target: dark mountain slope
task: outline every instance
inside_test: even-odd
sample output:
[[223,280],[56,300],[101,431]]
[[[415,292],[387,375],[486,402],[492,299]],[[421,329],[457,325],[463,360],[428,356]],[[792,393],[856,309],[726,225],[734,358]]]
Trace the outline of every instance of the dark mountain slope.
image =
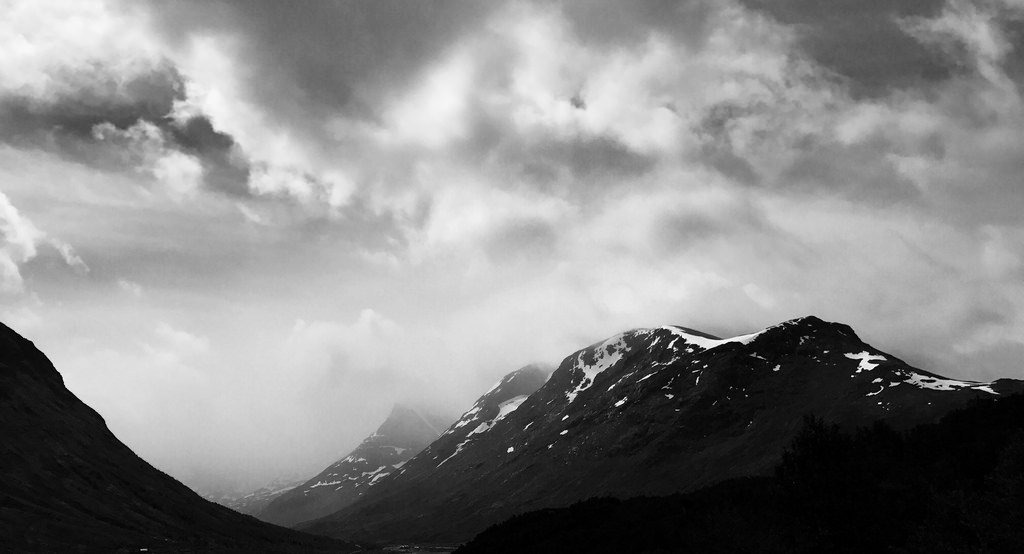
[[0,438],[0,543],[5,551],[88,552],[138,551],[144,548],[151,552],[226,551],[271,552],[349,552],[354,546],[273,526],[204,500],[180,483],[141,460],[108,430],[102,418],[65,388],[62,379],[47,358],[28,341],[0,323]]
[[1024,395],[1015,395],[1004,399],[981,401],[945,416],[939,424],[925,425],[901,434],[882,424],[847,434],[818,420],[809,419],[771,477],[734,479],[688,494],[657,498],[593,499],[565,508],[542,510],[521,515],[486,530],[458,551],[467,554],[574,552],[715,552],[788,553],[811,552],[1024,552]]
[[808,317],[782,323],[754,334],[722,340],[677,326],[632,330],[567,356],[544,386],[518,403],[518,407],[466,439],[454,440],[446,434],[356,504],[302,528],[324,534],[387,541],[459,542],[514,513],[564,505],[595,496],[663,495],[690,490],[730,478],[770,473],[807,412],[847,426],[863,425],[881,418],[899,429],[934,420],[973,399],[1024,390],[1021,381],[978,383],[949,380],[915,368],[862,342],[849,327]]
[[384,423],[347,456],[339,460],[308,481],[282,494],[267,505],[257,516],[264,521],[287,526],[327,515],[351,504],[382,479],[397,469],[437,438],[448,423],[441,418],[406,406],[396,405]]

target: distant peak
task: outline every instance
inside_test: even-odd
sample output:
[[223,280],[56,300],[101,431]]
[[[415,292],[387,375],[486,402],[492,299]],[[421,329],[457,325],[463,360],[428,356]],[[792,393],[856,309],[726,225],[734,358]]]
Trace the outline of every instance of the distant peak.
[[419,411],[409,405],[402,403],[395,403],[392,407],[382,426],[386,425],[390,422],[406,420],[410,418],[418,417]]
[[402,403],[396,403],[383,423],[379,426],[374,434],[367,438],[364,442],[377,440],[381,437],[385,437],[405,443],[406,442],[428,441],[439,435],[444,419],[437,416],[428,411],[426,412]]
[[403,416],[422,412],[423,410],[415,405],[403,402],[395,402],[392,407],[389,416]]

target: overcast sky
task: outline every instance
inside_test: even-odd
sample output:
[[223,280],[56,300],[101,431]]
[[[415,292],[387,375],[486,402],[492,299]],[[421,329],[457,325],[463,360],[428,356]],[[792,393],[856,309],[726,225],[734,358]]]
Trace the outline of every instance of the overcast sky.
[[456,415],[504,373],[536,360],[554,363],[577,348],[627,328],[672,323],[730,336],[809,313],[852,325],[865,340],[920,367],[960,379],[1024,378],[1024,1],[792,0],[601,2],[375,2],[0,0],[0,317],[50,355],[72,391],[100,412],[117,435],[146,459],[193,486],[268,480],[280,474],[310,475],[342,455],[376,427],[395,401],[434,402]]

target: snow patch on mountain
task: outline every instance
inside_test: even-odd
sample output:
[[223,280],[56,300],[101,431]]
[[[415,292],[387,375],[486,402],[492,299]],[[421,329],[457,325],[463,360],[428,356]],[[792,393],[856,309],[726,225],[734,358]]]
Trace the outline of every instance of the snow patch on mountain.
[[436,468],[440,467],[450,460],[456,456],[464,449],[465,445],[471,441],[471,438],[467,438],[459,443],[453,453],[437,464]]
[[[664,326],[660,328],[670,332],[690,345],[696,346],[704,350],[709,350],[730,343],[737,343],[742,345],[746,345],[752,342],[760,335],[769,329],[767,329],[749,334],[723,339],[716,339],[688,333],[674,326]],[[672,346],[674,342],[669,345]]]
[[870,371],[876,368],[880,362],[888,360],[885,356],[879,355],[873,355],[866,351],[864,351],[857,353],[849,353],[843,354],[847,359],[858,360],[858,368],[854,373],[860,373],[863,371]]
[[336,480],[332,481],[320,481],[308,487],[307,491],[318,487],[325,486],[329,486],[339,484],[343,482],[340,480]]
[[574,375],[582,373],[580,380],[576,387],[565,394],[569,404],[575,400],[579,393],[589,388],[593,383],[596,376],[609,368],[622,359],[623,355],[627,349],[625,341],[626,333],[622,333],[605,341],[593,349],[594,363],[585,363],[584,358],[588,351],[581,352],[577,358],[573,368]]
[[[476,414],[480,412],[482,408],[482,400],[471,409],[465,413],[463,415],[458,422],[454,425],[453,429],[457,429],[462,427],[473,421],[475,418]],[[494,386],[497,387],[500,383],[500,382]]]
[[491,420],[483,422],[467,435],[468,436],[489,431],[496,424],[518,408],[528,397],[528,395],[519,395],[503,402],[498,406],[499,410],[498,414]]
[[991,388],[992,383],[974,382],[927,376],[915,372],[910,375],[904,382],[925,389],[944,391],[950,391],[965,388],[969,388],[993,394],[999,394]]

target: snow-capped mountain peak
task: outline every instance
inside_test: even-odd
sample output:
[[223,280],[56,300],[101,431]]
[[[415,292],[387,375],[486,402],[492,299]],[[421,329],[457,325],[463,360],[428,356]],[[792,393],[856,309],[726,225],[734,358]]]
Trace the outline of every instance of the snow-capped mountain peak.
[[[407,540],[461,540],[491,524],[520,511],[570,503],[594,496],[661,495],[770,470],[808,413],[845,425],[863,425],[882,419],[899,428],[930,421],[976,397],[1024,390],[1024,382],[1009,380],[979,383],[943,378],[911,366],[862,342],[850,327],[809,316],[783,322],[755,332],[724,339],[683,327],[669,326],[628,330],[568,355],[547,380],[536,379],[536,390],[511,390],[515,375],[510,375],[484,396],[438,439],[358,503],[308,527],[340,537],[357,528],[367,540],[382,536]],[[447,532],[444,536],[435,534],[441,520]]]
[[440,418],[426,414],[415,408],[398,404],[394,406],[386,420],[353,451],[304,483],[284,493],[272,501],[259,515],[261,519],[281,525],[291,525],[325,515],[342,508],[355,501],[369,489],[401,468],[411,458],[437,437],[444,423]]

